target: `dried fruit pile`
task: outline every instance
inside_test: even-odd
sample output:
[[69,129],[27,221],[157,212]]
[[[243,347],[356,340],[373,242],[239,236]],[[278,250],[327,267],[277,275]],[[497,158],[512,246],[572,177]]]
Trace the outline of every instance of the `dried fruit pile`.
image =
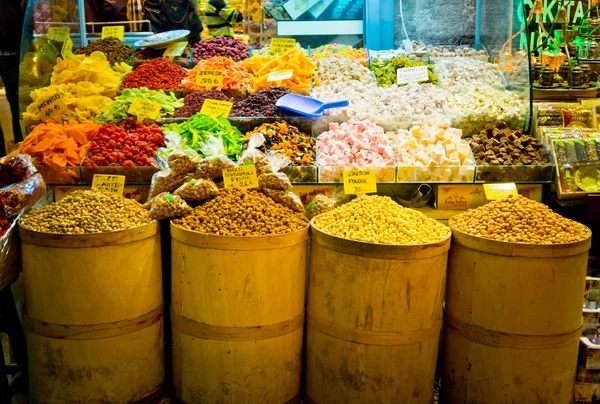
[[227,36],[219,36],[209,40],[199,42],[194,45],[193,57],[195,62],[202,59],[208,59],[215,56],[229,57],[230,58],[237,62],[245,59],[249,57],[250,49],[249,45],[244,44],[238,40]]
[[75,54],[83,54],[88,56],[97,51],[104,53],[111,64],[122,62],[128,62],[134,49],[129,45],[122,42],[119,39],[112,37],[107,38],[91,42],[85,47],[80,48],[76,50]]
[[178,90],[182,88],[181,82],[186,77],[186,70],[173,62],[167,58],[163,57],[143,63],[132,72],[124,78],[122,85],[122,89],[133,88],[140,88],[144,87],[150,90]]
[[314,138],[300,131],[297,127],[290,125],[284,121],[279,122],[266,123],[254,129],[245,136],[249,139],[254,134],[261,133],[265,138],[265,143],[258,148],[262,151],[270,150],[273,151],[280,151],[286,158],[290,160],[290,165],[295,166],[301,166],[314,165],[316,149]]

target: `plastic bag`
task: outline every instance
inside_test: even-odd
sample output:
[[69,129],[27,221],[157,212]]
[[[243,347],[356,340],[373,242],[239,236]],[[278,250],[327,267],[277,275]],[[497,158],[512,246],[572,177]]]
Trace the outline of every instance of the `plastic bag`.
[[28,178],[37,172],[30,155],[17,154],[15,155],[9,155],[0,159],[0,188],[10,185],[18,183]]
[[179,196],[187,202],[200,202],[216,198],[219,194],[219,190],[214,182],[209,179],[191,179],[186,182],[174,192],[174,196]]
[[322,194],[315,195],[305,207],[305,211],[307,218],[311,219],[316,216],[326,212],[330,211],[335,208],[335,202],[333,199]]
[[34,205],[47,191],[45,182],[42,176],[37,170],[34,165],[31,156],[18,154],[6,156],[0,159],[0,198],[3,198],[6,209],[6,216],[10,218],[16,216],[26,209]]
[[163,193],[170,193],[174,191],[182,185],[187,178],[188,174],[184,173],[180,174],[174,173],[171,169],[167,169],[154,174],[151,181],[151,186],[147,202],[151,202],[155,197]]
[[260,133],[254,133],[250,138],[248,142],[248,147],[242,154],[237,164],[243,165],[250,163],[254,164],[256,168],[257,175],[259,176],[265,173],[271,172],[270,162],[266,155],[258,149],[265,141],[265,137]]
[[230,159],[227,156],[224,149],[223,142],[220,138],[210,135],[200,148],[205,157],[200,163],[198,170],[195,176],[197,178],[203,178],[216,179],[222,177],[222,170],[229,168],[234,167],[235,163]]
[[176,132],[164,132],[164,136],[167,146],[158,150],[157,157],[158,163],[162,170],[169,168],[177,174],[194,172],[198,165],[200,159],[197,152],[188,146],[186,141],[180,137]]
[[299,213],[304,213],[304,207],[299,197],[292,193],[293,192],[285,191],[275,190],[267,188],[260,188],[260,191],[267,196],[277,203],[278,203]]
[[284,157],[281,153],[267,151],[266,156],[270,164],[270,172],[258,175],[258,179],[259,187],[285,191],[293,187],[286,174],[279,171],[290,164],[290,160]]
[[181,217],[191,213],[192,209],[181,197],[167,193],[161,193],[153,199],[150,210],[150,215],[152,219],[159,220]]
[[20,259],[17,224],[22,214],[21,212],[18,217],[5,229],[6,231],[0,238],[0,289],[16,280],[20,271]]

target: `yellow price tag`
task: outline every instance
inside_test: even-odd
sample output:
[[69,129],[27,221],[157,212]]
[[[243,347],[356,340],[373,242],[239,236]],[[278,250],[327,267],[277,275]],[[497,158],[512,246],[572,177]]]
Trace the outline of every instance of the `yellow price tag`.
[[126,177],[122,175],[114,175],[94,174],[91,189],[94,190],[99,190],[120,195],[123,195],[124,188]]
[[293,76],[294,71],[292,70],[285,70],[281,71],[277,71],[269,73],[267,80],[267,82],[281,81],[291,79]]
[[62,41],[67,37],[69,36],[70,32],[70,28],[68,27],[50,27],[48,31],[48,37],[53,40],[58,41]]
[[104,39],[110,37],[114,37],[120,40],[124,40],[124,26],[106,26],[102,28],[102,34],[101,38]]
[[215,87],[223,87],[223,71],[219,70],[202,70],[197,72],[196,81],[196,85],[199,87],[204,87],[208,91]]
[[255,166],[251,164],[249,165],[240,166],[228,168],[223,170],[223,174],[224,184],[225,188],[241,188],[239,189],[258,188],[258,180]]
[[146,119],[156,120],[160,112],[161,108],[161,104],[156,102],[149,101],[139,98],[134,98],[127,112],[132,115],[136,115],[139,121]]
[[517,188],[515,183],[502,183],[500,184],[483,184],[486,199],[491,201],[505,198],[509,196],[518,196]]
[[66,105],[64,101],[61,93],[55,93],[50,96],[38,102],[37,105],[38,110],[41,120],[44,121],[52,119],[60,123],[62,120],[62,116],[66,109]]
[[73,43],[70,37],[71,36],[66,36],[61,50],[61,55],[63,59],[65,59],[72,56],[73,54],[72,50],[73,46]]
[[205,100],[199,113],[217,117],[228,117],[231,110],[233,106],[233,103],[224,101],[209,99],[205,99]]
[[187,42],[177,42],[170,45],[169,46],[164,52],[163,56],[166,57],[174,57],[181,56],[184,52],[188,44]]
[[375,172],[373,169],[363,169],[361,170],[348,170],[343,172],[344,193],[350,195],[354,194],[357,195],[368,193],[373,193],[377,192],[377,182]]
[[296,40],[292,38],[272,38],[270,45],[270,53],[275,55],[276,54],[281,54],[286,52],[296,47]]

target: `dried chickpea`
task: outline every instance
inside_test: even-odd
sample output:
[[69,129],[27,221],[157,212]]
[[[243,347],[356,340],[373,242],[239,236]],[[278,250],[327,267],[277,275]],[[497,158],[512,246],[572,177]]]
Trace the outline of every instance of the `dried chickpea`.
[[75,234],[98,233],[130,229],[138,227],[152,222],[149,212],[142,207],[137,201],[118,195],[96,190],[76,191],[69,194],[59,201],[32,211],[21,219],[21,226],[29,230],[46,233],[65,234]]
[[258,236],[284,234],[307,228],[308,222],[304,216],[276,203],[258,191],[227,188],[220,191],[220,196],[196,208],[188,215],[173,221],[174,224],[189,230],[205,233],[228,236]]
[[187,202],[200,202],[215,198],[220,194],[216,184],[211,179],[191,179],[186,182],[174,192],[174,196],[179,196]]
[[348,239],[372,243],[409,245],[435,243],[444,239],[450,235],[450,229],[418,211],[403,207],[395,202],[389,197],[372,195],[363,195],[348,203],[316,217],[313,222],[316,228],[328,234]]
[[151,218],[157,220],[167,219],[180,217],[190,213],[192,210],[182,198],[176,195],[172,195],[168,193],[161,193],[152,200],[150,211]]
[[453,228],[468,234],[494,240],[517,243],[538,244],[560,244],[576,242],[587,239],[591,234],[590,230],[585,226],[572,220],[560,216],[545,205],[519,195],[498,200],[456,216],[450,219],[449,224]]

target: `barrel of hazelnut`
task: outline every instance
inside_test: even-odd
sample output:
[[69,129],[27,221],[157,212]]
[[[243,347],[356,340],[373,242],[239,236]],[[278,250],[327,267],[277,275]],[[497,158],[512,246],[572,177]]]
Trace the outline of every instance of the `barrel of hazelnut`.
[[584,240],[591,236],[591,231],[585,226],[572,220],[562,217],[543,204],[519,195],[497,200],[462,214],[452,217],[449,222],[451,228],[471,235],[493,240],[516,243],[539,244],[561,244],[572,243]]

